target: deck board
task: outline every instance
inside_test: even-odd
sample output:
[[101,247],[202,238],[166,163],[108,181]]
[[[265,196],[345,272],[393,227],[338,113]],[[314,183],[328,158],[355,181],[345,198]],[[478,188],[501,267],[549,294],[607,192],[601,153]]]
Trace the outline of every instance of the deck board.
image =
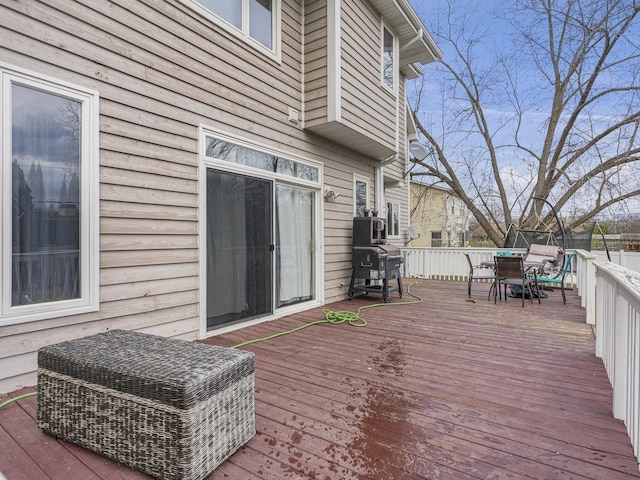
[[[574,291],[567,291],[567,305],[563,305],[559,291],[549,293],[548,299],[521,307],[520,300],[487,301],[488,285],[474,285],[471,300],[466,295],[466,283],[419,280],[410,289],[425,301],[405,306],[394,293],[391,305],[361,310],[361,315],[369,323],[364,327],[321,323],[288,335],[241,347],[256,353],[256,436],[211,475],[210,479],[526,479],[640,479],[640,475],[624,425],[611,416],[611,388],[601,360],[594,356],[594,330],[585,323],[585,314]],[[0,469],[9,480],[34,479],[138,479],[149,478],[85,450],[42,434],[35,426],[35,398],[31,397],[11,404],[0,410]],[[320,308],[206,339],[207,343],[228,346],[282,332],[325,317]],[[379,302],[379,297],[367,296],[326,306],[336,311],[350,311]]]

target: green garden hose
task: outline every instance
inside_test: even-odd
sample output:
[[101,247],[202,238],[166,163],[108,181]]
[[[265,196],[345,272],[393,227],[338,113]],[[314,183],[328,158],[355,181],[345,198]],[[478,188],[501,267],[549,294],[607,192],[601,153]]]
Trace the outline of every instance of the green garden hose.
[[[307,323],[293,329],[274,334],[269,336],[247,341],[233,346],[231,348],[239,348],[247,345],[264,341],[290,334],[311,326],[326,323],[338,325],[344,323],[356,327],[363,327],[367,325],[367,321],[359,315],[364,309],[377,307],[407,305],[420,303],[424,300],[415,294],[411,293],[410,289],[414,282],[407,287],[407,294],[416,300],[390,303],[378,303],[359,307],[356,312],[344,311],[334,311],[327,309],[321,309],[326,318],[319,320]],[[0,403],[0,409],[11,403],[25,398],[37,395],[37,392],[31,392],[12,398]]]
[[37,392],[33,392],[29,393],[23,394],[13,398],[7,400],[1,403],[0,404],[0,408],[2,408],[7,405],[13,402],[29,397],[37,395]]
[[307,323],[290,330],[281,332],[268,336],[240,343],[231,347],[235,349],[251,344],[268,340],[296,332],[303,329],[311,326],[325,323],[334,324],[341,324],[346,323],[355,327],[363,327],[367,325],[367,321],[359,315],[364,309],[377,307],[407,305],[421,303],[424,299],[410,292],[410,288],[415,282],[407,286],[407,294],[416,299],[411,301],[388,303],[378,303],[359,307],[356,312],[344,311],[332,311],[328,309],[322,309],[325,319]]

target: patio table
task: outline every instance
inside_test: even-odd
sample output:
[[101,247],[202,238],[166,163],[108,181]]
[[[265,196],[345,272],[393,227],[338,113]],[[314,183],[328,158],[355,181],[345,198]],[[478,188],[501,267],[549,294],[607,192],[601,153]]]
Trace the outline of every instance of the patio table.
[[[526,259],[523,263],[525,271],[528,272],[535,273],[537,276],[539,270],[544,268],[544,263],[537,261],[526,261]],[[523,290],[515,286],[511,287],[512,292],[511,296],[515,297],[519,297],[523,295]],[[494,260],[489,260],[479,263],[484,266],[491,268],[495,270],[496,266]],[[547,296],[544,292],[540,291],[536,294],[541,298],[547,298]]]
[[[536,261],[524,261],[524,266],[525,270],[528,270],[532,269],[537,271],[539,268],[543,267],[543,263]],[[481,265],[491,268],[495,269],[495,261],[493,260],[489,260],[487,261],[483,261],[482,260]]]

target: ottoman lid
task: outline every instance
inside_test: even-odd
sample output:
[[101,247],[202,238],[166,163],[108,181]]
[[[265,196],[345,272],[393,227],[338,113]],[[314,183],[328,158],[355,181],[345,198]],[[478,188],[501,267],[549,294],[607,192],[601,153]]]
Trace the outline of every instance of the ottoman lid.
[[106,332],[44,347],[38,350],[38,367],[42,368],[89,382],[183,409],[189,408],[225,389],[242,378],[253,373],[255,366],[255,354],[251,352],[123,330],[112,330]]

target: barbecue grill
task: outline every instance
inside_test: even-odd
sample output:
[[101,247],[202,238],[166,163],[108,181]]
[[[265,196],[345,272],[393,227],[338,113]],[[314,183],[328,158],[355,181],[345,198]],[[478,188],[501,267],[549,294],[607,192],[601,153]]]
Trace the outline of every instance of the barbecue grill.
[[[354,217],[353,222],[352,273],[348,295],[350,299],[357,293],[370,293],[381,294],[385,303],[389,301],[389,293],[397,291],[402,299],[402,283],[400,275],[400,266],[402,262],[400,249],[392,245],[386,244],[386,222],[383,218],[377,217],[375,212],[371,215],[365,210],[365,216],[359,217]],[[389,281],[396,279],[396,285],[390,285]]]

